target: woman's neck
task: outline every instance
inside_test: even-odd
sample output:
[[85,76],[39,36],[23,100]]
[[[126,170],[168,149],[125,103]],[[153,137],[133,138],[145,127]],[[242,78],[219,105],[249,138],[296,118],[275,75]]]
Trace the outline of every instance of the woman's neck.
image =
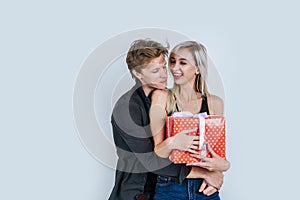
[[197,95],[196,91],[194,89],[193,85],[189,84],[185,84],[183,85],[179,85],[179,92],[180,98],[183,98],[181,99],[187,102],[192,101],[198,98]]

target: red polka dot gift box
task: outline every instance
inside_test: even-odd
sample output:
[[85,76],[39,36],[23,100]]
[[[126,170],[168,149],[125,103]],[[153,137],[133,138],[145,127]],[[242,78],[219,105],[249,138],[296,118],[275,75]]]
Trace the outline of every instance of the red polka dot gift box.
[[[205,145],[202,145],[204,141],[209,144],[216,153],[221,157],[226,159],[226,145],[225,122],[225,118],[221,116],[213,115],[197,115],[191,116],[190,114],[186,116],[186,112],[182,114],[178,113],[174,116],[169,116],[166,121],[166,138],[173,136],[182,131],[182,130],[193,129],[197,128],[196,132],[187,133],[190,135],[194,135],[199,136],[199,151],[198,149],[199,154],[205,155],[207,157],[211,157],[211,154],[206,150]],[[198,162],[200,161],[199,159],[191,156],[189,152],[185,151],[177,150],[173,150],[169,158],[173,163],[178,164]]]

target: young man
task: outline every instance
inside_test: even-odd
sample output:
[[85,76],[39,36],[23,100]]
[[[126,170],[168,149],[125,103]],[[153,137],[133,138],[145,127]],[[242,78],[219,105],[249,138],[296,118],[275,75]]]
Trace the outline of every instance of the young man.
[[[165,89],[167,82],[167,77],[166,58],[168,54],[168,50],[159,43],[151,40],[136,40],[131,46],[128,52],[126,59],[127,64],[132,76],[136,81],[135,86],[121,97],[117,102],[113,110],[111,121],[113,130],[113,134],[118,156],[118,160],[115,178],[115,183],[111,194],[109,200],[134,200],[136,199],[145,200],[153,198],[156,181],[156,174],[168,176],[180,183],[188,176],[190,178],[197,178],[200,172],[203,178],[203,170],[198,171],[195,167],[191,168],[184,165],[174,165],[166,158],[160,158],[154,152],[154,144],[152,135],[150,128],[149,114],[151,93],[156,89]],[[208,182],[213,182],[220,187],[223,181],[223,174],[210,175]]]

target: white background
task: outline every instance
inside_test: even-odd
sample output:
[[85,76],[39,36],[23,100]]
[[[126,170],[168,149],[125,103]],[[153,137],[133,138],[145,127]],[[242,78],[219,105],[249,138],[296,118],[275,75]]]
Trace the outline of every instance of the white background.
[[1,121],[0,158],[0,199],[11,200],[23,199],[40,200],[66,200],[92,200],[107,199],[112,187],[114,175],[113,170],[96,161],[85,149],[80,142],[73,119],[72,94],[75,81],[81,65],[94,48],[109,38],[122,32],[144,27],[157,27],[178,31],[205,44],[222,77],[225,89],[226,101],[226,116],[228,120],[228,158],[233,165],[227,175],[221,194],[223,200],[281,199],[296,199],[300,176],[298,171],[299,133],[299,63],[300,30],[299,25],[299,2],[290,0],[284,1],[258,0],[246,1],[148,1],[144,2],[136,0],[103,2],[99,1],[17,1],[0,2],[0,14],[1,33],[0,42],[0,89],[1,93],[0,116]]

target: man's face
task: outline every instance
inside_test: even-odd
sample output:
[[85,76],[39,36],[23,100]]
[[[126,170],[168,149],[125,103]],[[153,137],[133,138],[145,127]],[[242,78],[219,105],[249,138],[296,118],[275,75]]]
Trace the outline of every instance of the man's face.
[[141,81],[142,85],[147,87],[152,88],[162,89],[166,88],[167,84],[167,70],[165,57],[162,55],[161,55],[158,57],[153,59],[143,68],[141,70],[138,74],[137,78]]

